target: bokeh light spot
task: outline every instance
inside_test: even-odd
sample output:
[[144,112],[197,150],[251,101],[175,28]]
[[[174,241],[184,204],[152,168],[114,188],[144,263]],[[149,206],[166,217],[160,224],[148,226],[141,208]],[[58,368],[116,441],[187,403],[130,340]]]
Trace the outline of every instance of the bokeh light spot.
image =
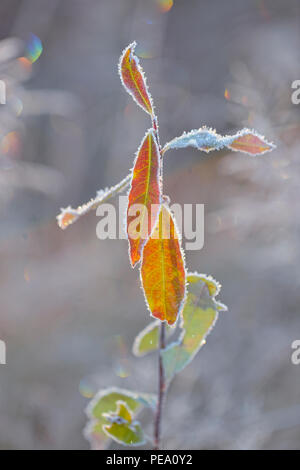
[[172,0],[156,0],[157,5],[161,12],[168,12],[173,6],[174,5],[174,1]]
[[115,373],[118,377],[122,378],[126,378],[130,376],[130,372],[129,371],[125,366],[126,365],[118,364],[115,368]]
[[230,100],[230,94],[228,89],[226,87],[224,94],[224,96],[226,100]]
[[22,57],[18,58],[18,60],[21,65],[25,70],[29,72],[31,71],[32,65],[31,61],[26,57]]
[[2,153],[7,155],[10,157],[15,157],[19,156],[21,149],[21,141],[18,132],[14,131],[12,131],[3,137],[0,147]]
[[97,388],[93,382],[93,381],[87,378],[85,378],[81,380],[79,386],[79,391],[82,396],[89,399],[92,398],[95,394],[97,390]]
[[18,118],[21,114],[23,110],[23,104],[21,100],[17,97],[13,97],[12,102],[11,100],[11,105],[17,117],[18,115]]

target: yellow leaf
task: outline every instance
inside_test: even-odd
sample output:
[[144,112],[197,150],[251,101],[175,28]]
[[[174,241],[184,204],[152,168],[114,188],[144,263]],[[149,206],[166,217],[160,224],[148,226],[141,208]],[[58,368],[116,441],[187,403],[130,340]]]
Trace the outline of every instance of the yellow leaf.
[[152,234],[144,248],[141,269],[141,274],[142,284],[148,306],[152,316],[162,321],[166,321],[170,325],[174,325],[182,309],[186,291],[186,277],[183,254],[181,248],[179,237],[169,208],[163,203],[157,223]]

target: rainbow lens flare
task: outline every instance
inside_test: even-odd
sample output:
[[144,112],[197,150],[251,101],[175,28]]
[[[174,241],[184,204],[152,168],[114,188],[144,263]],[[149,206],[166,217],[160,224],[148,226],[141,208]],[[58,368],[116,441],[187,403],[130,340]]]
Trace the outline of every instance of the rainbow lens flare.
[[153,49],[152,51],[150,46],[146,47],[144,47],[140,46],[142,47],[137,47],[136,51],[136,55],[140,58],[145,59],[150,59],[154,57],[154,54],[155,56]]
[[43,50],[43,48],[41,40],[35,35],[31,33],[30,36],[29,40],[26,45],[26,56],[31,63],[33,63],[37,61],[41,55]]

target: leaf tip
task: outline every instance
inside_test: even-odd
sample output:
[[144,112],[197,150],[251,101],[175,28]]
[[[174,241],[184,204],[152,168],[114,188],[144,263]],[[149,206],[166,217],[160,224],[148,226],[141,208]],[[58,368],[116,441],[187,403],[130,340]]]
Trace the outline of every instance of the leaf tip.
[[262,155],[266,153],[270,152],[276,148],[276,146],[273,142],[269,142],[264,136],[259,134],[256,130],[252,129],[244,128],[234,136],[233,140],[228,146],[231,150],[238,151],[254,156]]
[[64,230],[70,225],[76,221],[77,215],[75,211],[69,206],[69,207],[61,209],[61,213],[56,217],[58,226],[62,229]]

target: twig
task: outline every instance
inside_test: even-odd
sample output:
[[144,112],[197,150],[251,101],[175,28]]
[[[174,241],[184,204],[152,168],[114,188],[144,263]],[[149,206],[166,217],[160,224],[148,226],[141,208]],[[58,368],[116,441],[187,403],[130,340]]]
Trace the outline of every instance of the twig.
[[159,357],[159,378],[158,397],[156,413],[155,417],[154,434],[154,450],[159,450],[161,445],[161,430],[162,410],[165,391],[166,388],[164,372],[162,360],[161,352],[165,347],[165,323],[161,323],[160,327],[159,350],[158,349]]

